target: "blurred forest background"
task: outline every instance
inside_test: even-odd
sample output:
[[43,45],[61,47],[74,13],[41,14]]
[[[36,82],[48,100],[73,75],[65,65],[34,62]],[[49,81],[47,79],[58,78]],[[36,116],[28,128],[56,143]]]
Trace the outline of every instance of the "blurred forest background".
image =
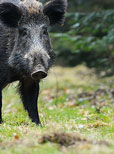
[[[57,59],[56,61],[58,65],[69,66],[76,66],[76,65],[84,63],[85,64],[89,67],[95,68],[98,74],[102,71],[104,71],[106,76],[107,75],[112,75],[114,70],[114,62],[113,64],[114,56],[114,0],[68,0],[68,12],[66,16],[66,21],[63,27],[60,27],[56,26],[51,29],[52,34],[51,35],[54,48],[57,54]],[[46,2],[46,0],[41,0],[42,2]]]

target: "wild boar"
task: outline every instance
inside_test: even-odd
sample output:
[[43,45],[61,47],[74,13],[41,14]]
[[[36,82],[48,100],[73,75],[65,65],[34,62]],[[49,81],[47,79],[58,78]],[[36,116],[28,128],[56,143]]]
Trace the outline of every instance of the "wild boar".
[[21,97],[25,110],[27,110],[28,114],[32,121],[37,124],[41,124],[38,112],[37,103],[39,92],[39,83],[41,79],[45,78],[48,74],[49,69],[52,65],[55,58],[55,55],[52,48],[50,39],[48,34],[48,30],[49,26],[52,26],[56,24],[64,24],[64,16],[66,11],[67,5],[67,0],[52,0],[44,4],[41,3],[35,0],[26,0],[22,1],[16,0],[1,0],[0,5],[0,122],[2,122],[2,91],[4,87],[11,83],[15,81],[19,81],[19,93]]

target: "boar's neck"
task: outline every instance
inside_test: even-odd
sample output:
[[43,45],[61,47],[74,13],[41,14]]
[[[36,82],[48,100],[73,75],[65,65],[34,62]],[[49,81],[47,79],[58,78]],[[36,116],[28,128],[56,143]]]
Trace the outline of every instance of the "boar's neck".
[[2,25],[1,23],[0,26],[0,87],[3,87],[8,84],[11,79],[9,78],[11,78],[11,74],[8,64],[8,59],[13,49],[15,43],[15,39],[16,31],[15,29],[11,29],[7,27]]

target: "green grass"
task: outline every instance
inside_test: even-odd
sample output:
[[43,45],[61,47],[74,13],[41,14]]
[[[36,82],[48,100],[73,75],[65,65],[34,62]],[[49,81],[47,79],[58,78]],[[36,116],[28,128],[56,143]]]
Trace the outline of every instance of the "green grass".
[[[113,94],[114,96],[113,83],[114,77],[98,79],[93,70],[91,70],[82,65],[74,68],[68,68],[54,67],[46,80],[41,82],[41,87],[39,101],[39,112],[43,127],[41,128],[32,123],[27,114],[24,110],[20,99],[16,91],[16,87],[17,83],[6,88],[3,92],[3,118],[4,122],[0,126],[0,154],[64,154],[76,154],[74,153],[84,154],[95,153],[100,154],[105,153],[109,154],[114,153],[114,103]],[[78,134],[79,138],[73,144],[65,146],[63,142],[70,142],[69,139],[76,135]],[[39,141],[47,136],[50,137],[44,143]],[[82,141],[81,138],[85,138],[85,142]],[[59,135],[64,132],[66,135]],[[53,137],[54,133],[56,133],[56,137]],[[71,135],[67,139],[67,134]],[[63,141],[62,144],[58,142]]]

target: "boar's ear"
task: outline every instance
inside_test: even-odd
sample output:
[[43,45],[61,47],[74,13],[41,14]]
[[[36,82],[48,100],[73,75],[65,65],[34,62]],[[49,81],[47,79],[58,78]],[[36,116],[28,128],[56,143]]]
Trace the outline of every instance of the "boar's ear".
[[3,23],[10,27],[14,27],[14,28],[18,26],[18,22],[21,17],[21,12],[19,8],[13,4],[11,3],[3,3],[1,4],[0,5],[0,19],[1,19]]
[[45,15],[47,15],[49,17],[50,23],[51,25],[58,24],[62,24],[60,25],[64,24],[64,16],[66,12],[67,6],[67,0],[52,0],[50,1],[44,5],[44,11],[43,11]]

